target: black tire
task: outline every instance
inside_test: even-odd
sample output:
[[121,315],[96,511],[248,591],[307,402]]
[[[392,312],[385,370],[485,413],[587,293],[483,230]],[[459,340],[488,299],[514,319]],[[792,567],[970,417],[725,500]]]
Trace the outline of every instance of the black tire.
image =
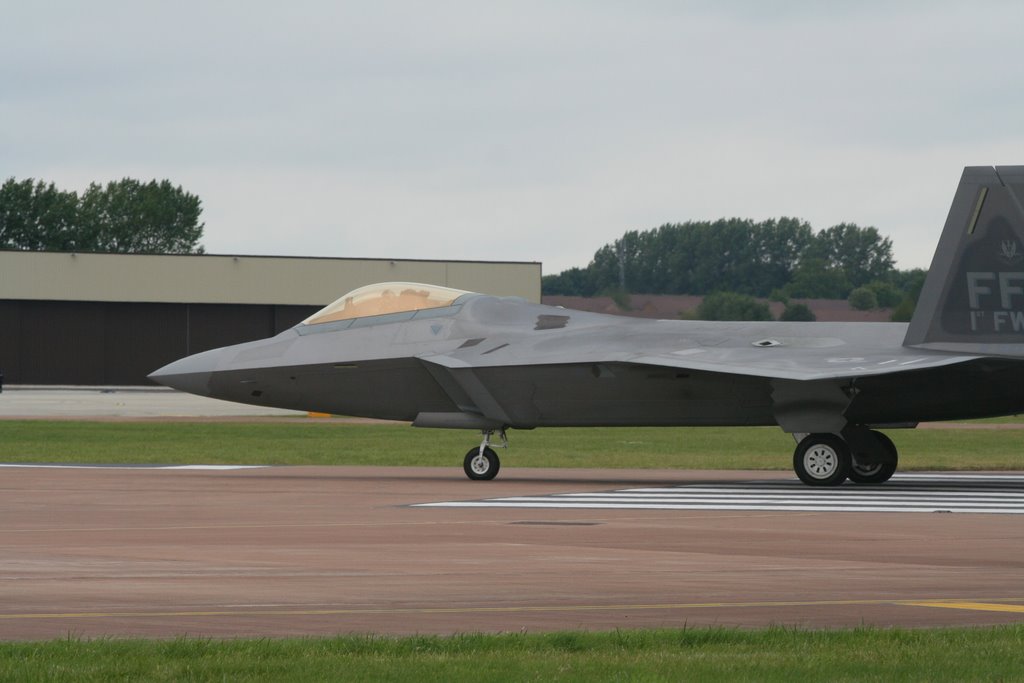
[[810,486],[836,486],[844,482],[851,468],[851,457],[849,447],[842,439],[832,434],[810,434],[801,441],[795,449],[793,464],[794,470],[801,481]]
[[472,480],[490,480],[495,478],[500,468],[500,461],[495,451],[488,447],[484,448],[482,454],[479,447],[475,447],[466,454],[464,461],[464,470],[468,478]]
[[847,477],[852,481],[858,484],[879,484],[888,481],[895,472],[898,466],[898,451],[889,437],[880,431],[871,430],[872,434],[887,454],[886,461],[859,468],[855,461],[851,462],[851,467]]

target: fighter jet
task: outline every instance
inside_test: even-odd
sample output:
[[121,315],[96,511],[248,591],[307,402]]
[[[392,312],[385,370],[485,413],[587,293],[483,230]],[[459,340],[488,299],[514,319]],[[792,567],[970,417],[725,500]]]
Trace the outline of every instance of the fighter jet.
[[1024,406],[1024,167],[965,167],[911,323],[717,322],[637,319],[577,311],[427,284],[385,283],[356,289],[274,338],[207,351],[175,361],[149,375],[155,381],[191,393],[250,404],[411,422],[414,427],[479,429],[483,439],[464,456],[464,470],[471,480],[493,479],[501,465],[493,446],[507,447],[507,430],[557,426],[728,426],[777,425],[797,440],[792,465],[799,479],[812,486],[885,483],[897,468],[898,450],[881,429],[913,428],[920,422],[1017,414]]

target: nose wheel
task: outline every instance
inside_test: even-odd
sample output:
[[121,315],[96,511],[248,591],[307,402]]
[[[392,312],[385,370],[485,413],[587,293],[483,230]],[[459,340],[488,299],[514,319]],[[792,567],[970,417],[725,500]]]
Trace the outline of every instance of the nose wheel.
[[[490,447],[493,430],[484,430],[481,444],[468,452],[464,459],[464,470],[468,478],[472,480],[490,480],[495,478],[500,468],[500,459],[494,450]],[[504,429],[499,431],[500,443],[494,445],[503,448],[508,448],[508,440]]]
[[500,468],[500,460],[494,450],[488,447],[475,447],[466,454],[464,461],[464,470],[467,476],[472,480],[491,480],[496,476]]

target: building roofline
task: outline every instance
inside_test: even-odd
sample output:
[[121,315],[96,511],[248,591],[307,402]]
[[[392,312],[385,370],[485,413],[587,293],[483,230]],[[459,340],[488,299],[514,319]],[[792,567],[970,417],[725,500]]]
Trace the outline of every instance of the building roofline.
[[361,257],[336,256],[304,256],[273,254],[211,253],[126,253],[116,252],[33,250],[0,249],[0,254],[45,254],[131,257],[180,257],[205,258],[287,259],[317,261],[376,261],[422,263],[500,264],[529,265],[542,265],[542,261],[493,260],[426,258]]

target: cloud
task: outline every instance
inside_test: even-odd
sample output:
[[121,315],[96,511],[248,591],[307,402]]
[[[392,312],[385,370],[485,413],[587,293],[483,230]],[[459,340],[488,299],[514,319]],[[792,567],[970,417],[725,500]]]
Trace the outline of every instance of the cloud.
[[208,251],[353,256],[543,260],[546,273],[585,263],[597,248],[626,231],[693,219],[798,215],[820,228],[842,221],[872,224],[892,236],[901,266],[926,266],[963,164],[1020,163],[1024,93],[1008,76],[1024,11],[1013,4],[868,3],[842,8],[798,1],[768,8],[759,3],[461,3],[182,3],[158,6],[102,0],[86,5],[67,2],[16,5],[0,30],[0,154],[10,175],[43,177],[73,188],[124,176],[169,178],[204,199]]

